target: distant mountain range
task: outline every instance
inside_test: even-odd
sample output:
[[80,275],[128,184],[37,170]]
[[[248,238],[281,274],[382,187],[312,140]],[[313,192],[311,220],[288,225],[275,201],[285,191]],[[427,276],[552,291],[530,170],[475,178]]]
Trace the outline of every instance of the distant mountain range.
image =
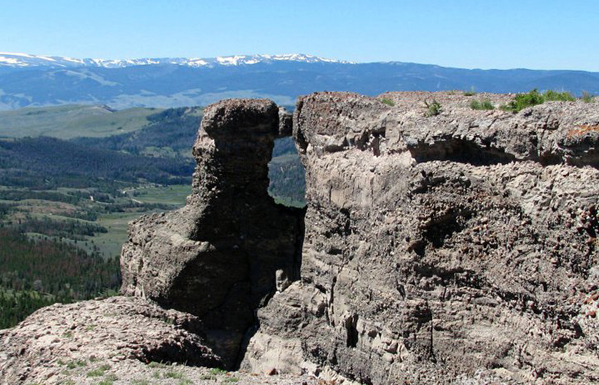
[[0,53],[0,111],[24,107],[69,104],[104,104],[117,109],[132,107],[173,107],[209,104],[220,99],[236,97],[264,97],[274,99],[278,104],[293,105],[297,96],[317,91],[351,91],[373,96],[388,91],[415,90],[435,91],[442,90],[475,90],[481,92],[524,92],[536,88],[543,90],[566,90],[578,95],[585,91],[599,95],[599,73],[568,70],[530,70],[526,69],[490,70],[449,68],[433,65],[398,62],[372,63],[353,63],[300,54],[274,55],[241,55],[205,59],[193,58],[153,58],[120,60],[84,59],[9,53]]
[[19,53],[8,53],[0,52],[0,66],[16,68],[33,67],[45,67],[62,68],[85,67],[120,68],[144,65],[176,65],[192,67],[204,67],[250,65],[260,63],[271,63],[281,61],[308,63],[342,63],[341,61],[302,54],[262,55],[245,55],[227,56],[212,58],[153,58],[131,59],[95,59],[87,58],[83,59],[55,56],[32,55]]

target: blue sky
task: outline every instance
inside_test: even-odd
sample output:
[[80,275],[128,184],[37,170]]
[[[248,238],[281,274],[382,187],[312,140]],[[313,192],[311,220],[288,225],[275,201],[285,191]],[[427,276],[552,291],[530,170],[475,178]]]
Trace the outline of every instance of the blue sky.
[[599,4],[597,0],[580,1],[526,0],[512,1],[422,0],[418,1],[306,0],[227,0],[143,0],[0,0],[0,51],[79,57],[110,58],[169,57],[209,57],[238,54],[267,53],[303,53],[358,62],[387,61],[402,61],[470,68],[514,68],[599,70]]

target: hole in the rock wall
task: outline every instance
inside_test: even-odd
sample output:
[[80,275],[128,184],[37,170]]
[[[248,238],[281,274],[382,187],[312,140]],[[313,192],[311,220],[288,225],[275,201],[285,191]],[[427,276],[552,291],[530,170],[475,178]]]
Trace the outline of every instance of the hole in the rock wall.
[[303,166],[300,161],[293,139],[289,136],[275,141],[271,160],[269,164],[269,171],[268,175],[270,182],[268,190],[269,195],[273,197],[277,203],[287,206],[303,208],[305,205],[305,171]]
[[410,152],[417,162],[425,162],[437,160],[448,160],[461,163],[466,163],[478,166],[484,165],[505,164],[515,161],[515,155],[507,153],[503,150],[490,147],[481,147],[469,141],[453,138],[448,139],[438,141],[430,145],[425,143],[420,143],[409,148]]
[[452,236],[453,234],[462,230],[467,220],[471,218],[471,213],[466,210],[456,210],[456,211],[448,213],[437,218],[424,228],[423,233],[424,238],[436,248],[442,247],[446,239]]
[[[305,230],[304,224],[305,208],[305,172],[298,155],[294,141],[290,136],[275,140],[268,172],[269,182],[268,192],[277,204],[276,211],[281,217],[280,223],[276,217],[268,221],[270,225],[275,224],[271,231],[280,232],[276,242],[283,242],[274,249],[264,248],[267,253],[275,253],[271,256],[262,253],[261,259],[265,257],[268,261],[278,260],[271,275],[275,279],[271,292],[264,296],[261,301],[254,310],[255,322],[246,332],[237,355],[237,362],[235,367],[238,368],[246,354],[250,341],[260,327],[260,320],[256,315],[257,308],[266,306],[274,294],[277,287],[277,274],[286,280],[285,287],[280,286],[277,288],[283,291],[293,282],[301,279],[301,270],[303,243]],[[255,264],[251,271],[263,270],[265,265]],[[292,234],[286,230],[288,225]],[[293,255],[289,255],[290,249]]]
[[357,329],[358,315],[352,315],[346,319],[345,324],[346,329],[347,333],[346,340],[346,347],[356,347],[358,342],[359,336]]

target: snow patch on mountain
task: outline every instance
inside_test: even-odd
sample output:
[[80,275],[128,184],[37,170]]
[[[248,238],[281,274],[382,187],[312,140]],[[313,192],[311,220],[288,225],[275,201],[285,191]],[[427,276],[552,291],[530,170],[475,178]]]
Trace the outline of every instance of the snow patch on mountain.
[[62,68],[85,67],[122,68],[131,66],[154,65],[178,65],[192,67],[204,67],[254,65],[260,63],[268,63],[284,61],[310,63],[343,63],[348,64],[348,62],[318,57],[313,55],[297,54],[263,55],[245,55],[221,56],[214,58],[152,58],[130,59],[96,59],[90,58],[80,59],[68,57],[34,55],[19,53],[14,53],[0,52],[0,66],[9,67],[55,67]]

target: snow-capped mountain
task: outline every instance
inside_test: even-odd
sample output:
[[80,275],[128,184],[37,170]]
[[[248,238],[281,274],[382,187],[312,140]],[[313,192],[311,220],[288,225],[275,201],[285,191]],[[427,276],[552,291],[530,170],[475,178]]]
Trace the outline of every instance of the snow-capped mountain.
[[176,58],[121,60],[80,59],[52,56],[0,53],[0,111],[25,107],[67,104],[104,104],[117,109],[141,106],[152,107],[176,107],[208,104],[227,98],[268,98],[284,105],[294,105],[297,97],[318,91],[350,91],[370,95],[374,95],[393,90],[467,90],[474,88],[481,92],[522,92],[537,88],[541,90],[553,89],[570,91],[578,95],[585,91],[599,95],[599,73],[576,71],[486,70],[471,70],[401,62],[379,63],[351,63],[300,54],[278,55],[239,55],[205,59],[195,58]]
[[0,66],[17,68],[20,67],[49,67],[62,68],[85,67],[119,68],[144,65],[164,65],[169,64],[193,67],[235,66],[244,65],[251,65],[259,63],[268,63],[288,61],[289,62],[312,63],[349,63],[310,55],[300,54],[260,55],[243,55],[227,56],[212,58],[158,58],[124,59],[115,60],[109,59],[90,59],[92,58],[79,59],[67,57],[35,55],[16,53],[10,53],[0,52]]

